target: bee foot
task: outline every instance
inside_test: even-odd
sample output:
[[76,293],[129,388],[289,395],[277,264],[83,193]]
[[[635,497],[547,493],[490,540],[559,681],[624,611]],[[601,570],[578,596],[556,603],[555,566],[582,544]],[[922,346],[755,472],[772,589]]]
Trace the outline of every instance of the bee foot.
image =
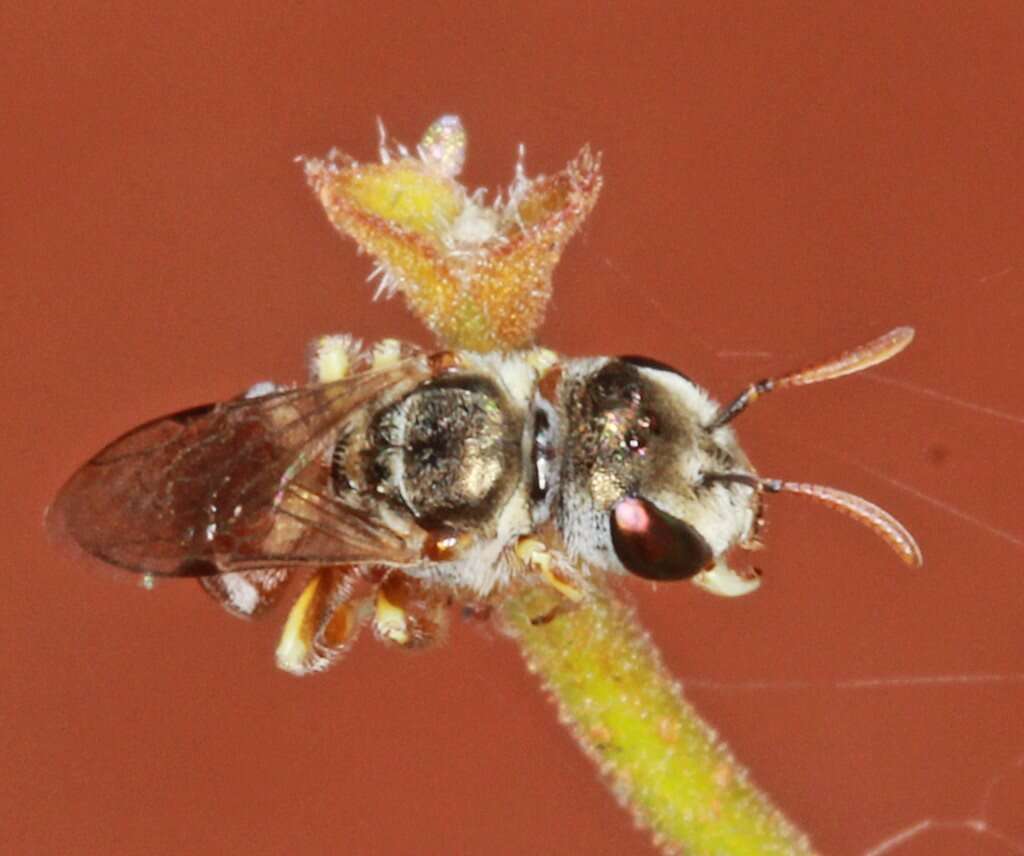
[[536,538],[525,537],[519,540],[516,545],[515,552],[518,558],[530,569],[537,573],[544,582],[553,588],[574,604],[581,602],[585,596],[584,591],[575,583],[567,578],[556,569],[552,554],[545,544]]
[[408,617],[404,609],[388,600],[383,590],[379,590],[376,598],[373,623],[374,631],[378,638],[391,642],[400,646],[405,646],[409,644],[410,640]]

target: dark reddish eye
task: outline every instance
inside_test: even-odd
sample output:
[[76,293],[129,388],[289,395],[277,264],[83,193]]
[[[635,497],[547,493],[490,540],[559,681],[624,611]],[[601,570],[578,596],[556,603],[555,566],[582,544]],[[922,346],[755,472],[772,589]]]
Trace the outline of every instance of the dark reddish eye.
[[692,379],[688,376],[674,367],[658,360],[652,358],[636,355],[627,355],[619,357],[619,359],[635,367],[649,369],[674,374],[692,383]]
[[640,376],[635,368],[619,360],[611,360],[589,379],[587,386],[592,400],[598,409],[603,411],[635,405],[641,396]]
[[694,527],[662,511],[652,503],[639,497],[628,497],[619,501],[612,509],[610,522],[613,547],[620,561],[631,573],[644,578],[659,581],[678,580],[691,577],[710,565],[714,558],[710,546]]

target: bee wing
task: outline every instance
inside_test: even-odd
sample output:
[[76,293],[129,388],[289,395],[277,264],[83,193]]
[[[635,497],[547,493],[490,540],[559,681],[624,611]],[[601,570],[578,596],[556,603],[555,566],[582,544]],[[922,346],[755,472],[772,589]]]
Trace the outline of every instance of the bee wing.
[[330,494],[329,452],[348,419],[373,399],[396,400],[431,375],[424,360],[412,359],[382,370],[361,373],[336,382],[194,408],[142,425],[111,444],[76,472],[61,491],[49,515],[49,524],[99,559],[136,571],[167,576],[200,576],[273,567],[367,562],[409,564],[420,555],[415,535],[397,533],[375,516]]

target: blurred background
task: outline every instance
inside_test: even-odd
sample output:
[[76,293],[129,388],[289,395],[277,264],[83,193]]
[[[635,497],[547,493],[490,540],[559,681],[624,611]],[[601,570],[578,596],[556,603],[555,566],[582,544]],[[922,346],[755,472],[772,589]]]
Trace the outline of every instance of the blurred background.
[[156,415],[236,394],[256,381],[303,379],[308,340],[324,331],[429,342],[398,301],[371,303],[370,264],[332,232],[293,158],[337,146],[363,160],[376,157],[376,117],[409,145],[438,114],[458,112],[470,132],[469,185],[507,185],[521,141],[530,173],[557,171],[587,141],[604,153],[606,189],[588,225],[565,254],[543,342],[568,353],[645,353],[674,364],[726,399],[751,380],[825,357],[905,323],[919,332],[908,352],[868,375],[781,394],[757,405],[737,423],[748,452],[763,474],[835,485],[878,501],[917,534],[927,563],[907,570],[879,540],[841,516],[792,496],[771,499],[761,591],[731,603],[682,585],[629,584],[639,612],[692,700],[766,789],[826,854],[1024,853],[1024,525],[1019,512],[1024,418],[1020,333],[1024,320],[1022,65],[1024,14],[1018,2],[945,6],[784,3],[758,9],[713,4],[636,3],[620,8],[486,3],[378,3],[166,7],[156,4],[37,4],[6,15],[2,30],[2,334],[2,506],[10,547],[0,586],[0,823],[9,853],[654,853],[566,734],[511,643],[494,630],[455,621],[448,645],[416,656],[386,650],[367,637],[330,673],[299,681],[275,670],[272,656],[283,613],[250,626],[227,617],[188,580],[143,591],[137,579],[95,569],[44,537],[42,513],[67,475],[119,433]]

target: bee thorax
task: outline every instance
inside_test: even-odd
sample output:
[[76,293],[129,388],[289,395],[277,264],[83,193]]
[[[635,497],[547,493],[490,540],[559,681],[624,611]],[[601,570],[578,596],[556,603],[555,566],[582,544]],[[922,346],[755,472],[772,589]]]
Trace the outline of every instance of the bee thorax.
[[370,489],[391,502],[404,506],[420,525],[429,528],[444,526],[475,527],[494,516],[518,481],[521,427],[505,403],[498,387],[487,378],[457,375],[422,385],[401,400],[375,414],[370,428],[365,480]]

